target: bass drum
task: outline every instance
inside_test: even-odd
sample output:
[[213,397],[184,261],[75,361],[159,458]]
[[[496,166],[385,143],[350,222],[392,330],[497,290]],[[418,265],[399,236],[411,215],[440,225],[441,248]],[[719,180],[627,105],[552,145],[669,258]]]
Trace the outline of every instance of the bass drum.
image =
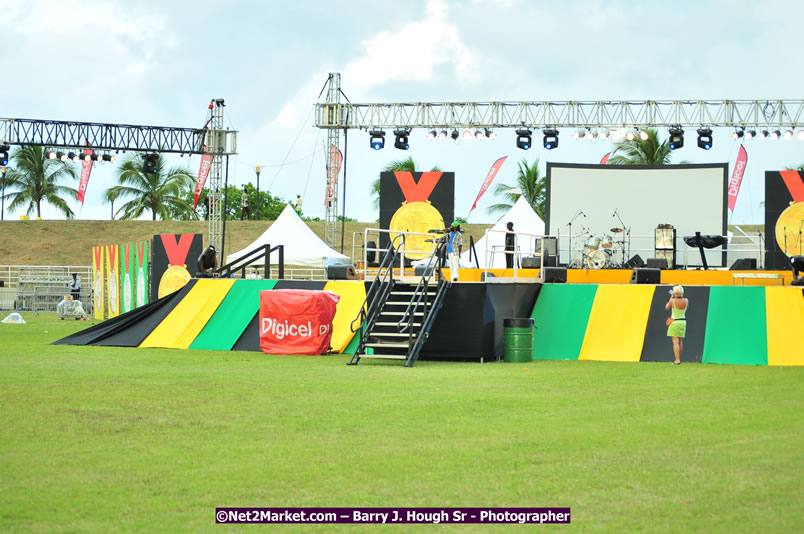
[[587,268],[597,270],[602,269],[610,265],[611,259],[611,252],[607,249],[600,249],[589,254],[586,258]]

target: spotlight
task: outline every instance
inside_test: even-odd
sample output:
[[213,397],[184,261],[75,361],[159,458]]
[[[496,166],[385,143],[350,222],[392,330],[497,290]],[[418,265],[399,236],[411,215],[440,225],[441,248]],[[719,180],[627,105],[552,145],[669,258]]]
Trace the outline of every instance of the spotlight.
[[781,135],[781,132],[778,130],[774,130],[771,134],[770,136],[771,140],[775,140],[774,141],[779,139]]
[[370,132],[370,144],[371,148],[375,150],[379,150],[383,148],[385,143],[385,132],[380,130],[375,130]]
[[457,129],[454,129],[451,134],[451,138],[456,141],[459,137],[459,133]]
[[711,128],[699,128],[697,131],[698,135],[697,142],[698,147],[707,150],[711,149],[713,143],[712,132]]
[[584,130],[580,129],[579,129],[573,132],[573,139],[578,140],[585,135],[585,134]]
[[532,143],[531,131],[528,129],[521,129],[516,131],[516,137],[517,135],[516,144],[517,148],[519,148],[523,150],[527,150],[531,147]]
[[633,131],[629,130],[626,134],[625,136],[627,141],[633,141],[635,138],[635,134]]
[[643,130],[641,130],[639,135],[641,140],[643,141],[647,141],[649,136],[648,135],[647,131]]
[[485,136],[491,140],[497,139],[496,138],[496,133],[488,129],[485,129]]
[[145,154],[143,157],[143,173],[148,174],[157,174],[158,170],[158,154]]
[[475,131],[475,137],[478,141],[482,141],[484,138],[485,137],[483,132],[479,129]]
[[49,151],[47,155],[48,159],[53,160],[55,160],[57,157],[57,153],[54,151]]
[[72,161],[77,163],[79,161],[79,157],[77,154],[70,152],[69,154],[68,152],[67,158]]
[[463,137],[465,140],[469,140],[472,136],[472,134],[470,130],[469,129],[465,129],[463,133]]
[[679,127],[675,128],[671,128],[669,131],[670,138],[669,139],[669,148],[672,150],[681,149],[684,145],[684,131]]
[[598,135],[599,139],[604,140],[604,141],[607,140],[609,136],[609,132],[606,130],[601,130]]
[[738,140],[744,136],[744,132],[741,128],[741,130],[735,130],[732,135],[732,139],[736,141],[737,140]]
[[428,141],[432,141],[433,140],[437,137],[437,133],[435,130],[431,130],[428,134],[427,137]]
[[769,135],[768,131],[766,130],[761,130],[758,135],[757,138],[760,140],[762,140],[766,139]]
[[401,129],[397,129],[399,130],[394,130],[395,140],[394,144],[395,148],[402,150],[408,150],[409,148],[408,135],[409,137],[409,130]]
[[115,160],[115,156],[113,155],[107,154],[102,156],[104,161],[113,163]]
[[586,140],[591,141],[594,139],[594,135],[592,131],[588,129],[585,135]]
[[61,152],[56,152],[56,158],[62,162],[66,162],[67,160],[67,155]]
[[80,159],[82,159],[85,161],[93,161],[92,156],[92,154],[84,154],[80,156]]
[[0,154],[0,166],[4,166],[3,167],[7,166],[9,162],[9,158],[8,153],[7,151],[3,151],[1,156]]
[[756,137],[756,131],[754,130],[749,130],[745,132],[745,139],[747,140],[751,140]]
[[793,137],[793,131],[789,129],[784,132],[784,137],[783,135],[784,140],[791,140]]
[[804,141],[804,130],[799,130],[797,134],[798,141],[799,140]]
[[544,133],[543,140],[543,145],[545,149],[550,150],[557,148],[559,144],[558,131],[554,129],[547,129],[542,132]]
[[443,141],[444,140],[447,138],[448,134],[446,130],[441,130],[441,131],[438,136],[439,140]]
[[622,127],[612,131],[611,136],[612,140],[616,142],[619,142],[623,140],[625,136],[625,131]]

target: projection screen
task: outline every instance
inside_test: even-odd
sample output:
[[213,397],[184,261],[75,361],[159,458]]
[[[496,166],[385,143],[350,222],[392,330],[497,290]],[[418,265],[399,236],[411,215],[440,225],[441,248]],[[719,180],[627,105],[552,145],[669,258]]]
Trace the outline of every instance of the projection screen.
[[[643,260],[654,257],[656,227],[661,224],[672,224],[676,229],[676,263],[694,267],[702,265],[699,249],[686,246],[682,237],[693,235],[698,231],[705,235],[727,235],[727,164],[673,165],[660,167],[564,164],[547,163],[545,220],[546,234],[559,237],[559,263],[580,267],[588,267],[583,244],[600,239],[601,244],[610,238],[607,267],[620,265],[638,253]],[[709,267],[725,267],[725,246],[705,251]],[[613,232],[617,228],[623,228],[623,232]]]

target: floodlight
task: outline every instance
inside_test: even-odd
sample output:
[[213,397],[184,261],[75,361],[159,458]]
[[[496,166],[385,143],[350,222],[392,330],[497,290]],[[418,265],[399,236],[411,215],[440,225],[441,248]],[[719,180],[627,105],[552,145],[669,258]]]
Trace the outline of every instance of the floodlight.
[[799,140],[804,141],[804,130],[799,130],[797,134],[798,141]]
[[777,129],[772,132],[770,136],[771,140],[778,140],[781,136],[781,132]]
[[517,136],[516,143],[517,148],[524,150],[528,150],[532,145],[531,130],[527,129],[520,129],[515,131]]
[[143,157],[143,173],[148,174],[158,174],[158,154],[145,154]]
[[103,155],[103,161],[112,162],[112,164],[115,160],[115,156],[113,155],[105,154],[107,155]]
[[484,137],[484,133],[479,129],[478,128],[475,132],[475,137],[478,141],[482,141]]
[[626,134],[625,137],[627,141],[633,141],[635,138],[635,134],[633,131],[629,130]]
[[543,145],[545,149],[550,150],[558,147],[559,144],[558,131],[554,129],[547,129],[543,131]]
[[765,139],[769,136],[769,132],[766,130],[761,130],[758,134],[757,138],[760,140],[764,140]]
[[385,143],[385,132],[381,130],[374,130],[370,132],[370,144],[371,148],[375,150],[379,150],[383,148]]
[[485,129],[485,136],[490,139],[492,140],[496,139],[496,133],[491,130],[487,129]]
[[698,147],[707,150],[711,149],[713,143],[712,132],[711,128],[699,128],[697,131],[698,135],[697,142]]
[[647,141],[649,137],[648,132],[645,130],[641,130],[639,135],[641,140],[643,141]]
[[459,133],[457,129],[453,129],[452,134],[451,132],[451,137],[453,140],[457,140],[459,137]]
[[394,130],[395,140],[394,144],[395,148],[402,150],[408,150],[409,148],[408,135],[409,137],[409,130],[401,129],[397,129],[399,130]]
[[679,127],[669,129],[669,148],[672,150],[681,149],[684,145],[684,130]]
[[434,130],[430,130],[427,135],[427,139],[430,141],[434,140],[437,136],[437,132]]
[[793,131],[790,129],[789,129],[785,131],[783,136],[784,140],[791,140],[793,137]]
[[441,131],[438,136],[439,140],[444,140],[447,138],[448,134],[446,130],[441,130]]
[[745,139],[747,140],[751,140],[756,137],[756,131],[754,130],[749,130],[745,132]]
[[469,129],[465,129],[463,133],[463,138],[466,140],[470,139],[472,136],[472,134],[470,130]]

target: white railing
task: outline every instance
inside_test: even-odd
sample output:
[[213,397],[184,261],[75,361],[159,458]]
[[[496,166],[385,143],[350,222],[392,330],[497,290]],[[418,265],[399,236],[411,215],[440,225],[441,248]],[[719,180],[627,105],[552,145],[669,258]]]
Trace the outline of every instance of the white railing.
[[[368,256],[373,251],[375,255],[375,263],[379,264],[388,250],[379,246],[381,234],[388,234],[389,244],[397,234],[404,234],[405,238],[401,243],[399,249],[399,256],[398,277],[404,277],[406,272],[415,273],[415,268],[405,267],[405,259],[415,261],[434,255],[438,241],[438,237],[444,234],[437,233],[403,232],[376,228],[365,228],[363,234],[363,261],[361,271],[365,280],[371,271],[369,267]],[[407,248],[412,238],[425,243],[430,242],[430,245],[417,246],[412,250]],[[366,246],[370,240],[378,244],[374,247]],[[353,255],[355,245],[353,242]]]
[[[506,251],[504,245],[491,245],[490,234],[501,234],[504,236],[510,232],[503,230],[486,229],[484,240],[485,245],[484,256],[484,279],[488,279],[489,264],[493,262],[495,255],[499,253],[504,256],[509,253],[514,256],[513,266],[514,274],[514,278],[518,278],[521,265],[521,260],[523,256],[534,256],[539,258],[539,262],[540,276],[543,271],[544,263],[544,256],[543,252],[544,248],[545,237],[554,237],[524,232],[514,232],[514,251]],[[541,251],[536,251],[536,240],[541,239],[542,247]]]

